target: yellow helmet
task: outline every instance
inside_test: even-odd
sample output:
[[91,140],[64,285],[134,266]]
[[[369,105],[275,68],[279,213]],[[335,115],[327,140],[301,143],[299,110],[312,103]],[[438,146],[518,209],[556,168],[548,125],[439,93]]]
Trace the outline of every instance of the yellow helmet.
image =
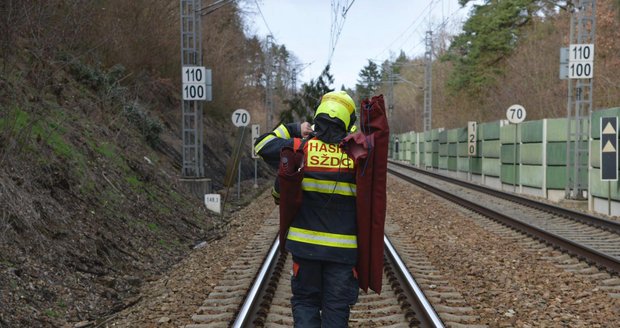
[[348,95],[346,91],[335,91],[324,94],[315,114],[315,118],[321,114],[325,114],[331,118],[340,120],[344,125],[345,130],[348,131],[355,121],[355,104],[352,98]]

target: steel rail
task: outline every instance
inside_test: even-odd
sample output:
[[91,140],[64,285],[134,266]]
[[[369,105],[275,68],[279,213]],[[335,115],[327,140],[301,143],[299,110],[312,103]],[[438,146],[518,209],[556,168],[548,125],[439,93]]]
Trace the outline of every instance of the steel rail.
[[[390,240],[384,234],[385,249],[388,259],[395,267],[401,285],[405,291],[410,304],[414,310],[416,319],[419,320],[423,327],[434,327],[443,328],[444,325],[419,286],[410,274],[408,269],[398,254]],[[264,312],[264,310],[259,310],[261,295],[264,295],[264,289],[268,286],[268,282],[276,264],[279,252],[279,239],[275,238],[274,242],[269,251],[241,307],[231,327],[240,328],[253,326],[254,320],[259,312]]]
[[397,176],[424,189],[436,194],[453,202],[523,232],[529,235],[561,248],[570,253],[594,263],[599,266],[604,268],[611,272],[620,273],[620,260],[611,256],[557,235],[541,229],[499,212],[493,210],[438,188],[415,179],[392,169],[388,168],[388,172]]
[[514,202],[543,211],[568,218],[575,221],[605,229],[615,233],[620,234],[620,222],[609,220],[588,214],[549,204],[543,203],[514,194],[506,192],[496,189],[472,183],[437,173],[424,170],[408,165],[392,161],[388,163],[414,171],[418,173],[427,175],[468,188]]
[[436,312],[417,283],[410,274],[409,270],[401,259],[390,241],[386,235],[384,235],[384,241],[387,255],[391,262],[396,265],[397,271],[398,274],[408,288],[408,293],[411,297],[410,302],[414,309],[418,319],[423,327],[433,327],[442,328],[444,327],[443,323]]
[[260,295],[269,278],[268,272],[271,272],[276,263],[277,254],[279,254],[279,239],[277,235],[274,241],[253,283],[249,293],[248,293],[232,326],[233,328],[249,327],[251,318],[253,317],[256,312],[255,308],[257,307]]

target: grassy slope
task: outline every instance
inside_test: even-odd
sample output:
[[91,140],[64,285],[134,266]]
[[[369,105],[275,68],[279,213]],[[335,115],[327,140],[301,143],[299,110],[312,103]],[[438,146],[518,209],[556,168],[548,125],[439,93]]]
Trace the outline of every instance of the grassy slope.
[[[0,327],[51,326],[97,318],[125,307],[133,302],[142,283],[162,272],[183,256],[196,242],[214,237],[212,230],[214,218],[204,210],[201,202],[185,192],[178,182],[179,139],[173,129],[178,129],[177,116],[169,113],[177,112],[179,108],[167,83],[147,80],[152,91],[151,109],[126,100],[131,97],[131,92],[116,85],[113,71],[101,71],[69,60],[49,63],[40,74],[19,68],[0,75]],[[155,117],[162,119],[160,139],[155,148],[146,142],[150,130],[141,124]],[[127,114],[125,107],[149,115],[137,117]],[[227,140],[214,140],[213,144],[227,145]]]

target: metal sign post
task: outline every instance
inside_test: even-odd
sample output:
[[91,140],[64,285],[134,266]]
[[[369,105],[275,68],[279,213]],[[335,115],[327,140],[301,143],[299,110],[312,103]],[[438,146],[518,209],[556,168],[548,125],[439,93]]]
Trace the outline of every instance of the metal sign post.
[[611,181],[618,181],[618,167],[617,148],[618,134],[617,117],[600,117],[600,143],[601,151],[600,156],[601,160],[600,167],[602,181],[607,181],[608,187],[608,215],[611,215]]
[[[232,121],[234,125],[238,127],[241,131],[242,135],[250,121],[250,115],[248,111],[244,109],[238,109],[233,112],[232,117]],[[241,171],[241,167],[240,158],[238,158],[238,171],[237,192],[237,196],[240,200],[240,189]],[[240,143],[243,141],[241,137]],[[240,149],[240,144],[239,147]]]
[[518,124],[524,121],[526,116],[526,112],[524,107],[518,104],[514,104],[507,109],[506,115],[509,122],[515,124],[515,130],[514,153],[513,163],[514,171],[513,188],[516,193],[517,171],[517,150],[518,128]]
[[204,162],[202,149],[203,139],[203,127],[202,123],[203,113],[203,101],[205,100],[206,90],[202,89],[202,95],[198,97],[198,87],[205,82],[206,76],[202,61],[201,17],[198,11],[201,7],[201,0],[180,0],[181,16],[181,59],[182,71],[181,71],[183,86],[182,92],[183,96],[182,109],[182,131],[183,145],[182,154],[183,158],[182,169],[182,176],[188,178],[199,178],[204,177]]
[[566,145],[567,181],[565,188],[565,199],[585,199],[586,192],[589,199],[592,195],[588,192],[589,186],[588,179],[583,179],[590,167],[589,145],[592,107],[593,103],[593,72],[594,46],[596,39],[596,0],[576,0],[571,2],[570,38],[569,47],[561,51],[562,61],[565,72],[560,73],[561,78],[566,78],[568,82],[567,113],[568,124]]
[[424,55],[425,61],[425,74],[424,97],[423,127],[425,133],[432,130],[432,70],[433,44],[432,31],[426,31],[425,44],[426,42],[426,50]]
[[467,146],[469,161],[469,169],[468,172],[470,182],[473,178],[472,165],[472,157],[477,155],[477,122],[473,121],[468,121],[468,131],[467,138],[468,146]]
[[255,150],[254,144],[260,135],[260,125],[258,124],[252,124],[252,129],[251,127],[252,132],[251,145],[252,157],[254,160],[254,188],[258,188],[257,181],[257,160],[259,157]]
[[203,66],[203,60],[202,51],[203,47],[202,36],[202,22],[201,18],[202,0],[180,0],[180,47],[181,57],[182,99],[181,106],[182,112],[181,121],[182,127],[181,131],[182,145],[181,153],[182,161],[180,181],[189,188],[192,194],[201,198],[206,194],[211,192],[211,180],[205,177],[205,169],[203,147],[204,124],[203,115],[205,102],[212,100],[211,91],[211,71]]
[[[234,178],[234,170],[237,169],[239,170],[239,174],[238,176],[240,181],[240,161],[241,148],[245,134],[246,127],[249,123],[250,119],[250,115],[248,111],[244,109],[238,109],[233,112],[232,117],[232,121],[235,126],[238,127],[238,140],[235,147],[229,163],[227,166],[226,177],[225,175],[224,183],[226,187],[226,192],[224,200],[222,206],[222,215],[224,214],[224,210],[228,199],[229,191],[231,185]],[[239,191],[238,196],[239,198]]]

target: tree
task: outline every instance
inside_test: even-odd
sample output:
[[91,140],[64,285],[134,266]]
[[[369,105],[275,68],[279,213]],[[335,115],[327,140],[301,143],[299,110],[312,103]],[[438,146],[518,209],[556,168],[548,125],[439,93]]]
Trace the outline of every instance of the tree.
[[381,80],[381,73],[379,72],[378,65],[372,61],[368,59],[368,65],[361,70],[359,74],[359,78],[356,85],[356,93],[360,102],[362,99],[371,97],[375,92],[379,88]]
[[280,117],[281,121],[286,122],[291,122],[297,119],[310,122],[313,120],[314,113],[316,109],[319,106],[322,95],[335,90],[330,87],[334,82],[333,76],[329,71],[330,67],[328,64],[317,79],[318,80],[310,80],[310,82],[302,84],[300,93],[294,95],[294,96],[290,101],[286,101],[289,106],[289,110],[281,112]]
[[[455,66],[448,83],[454,91],[467,90],[473,93],[477,93],[485,87],[491,85],[502,72],[498,64],[509,55],[517,46],[521,33],[522,28],[528,24],[537,12],[549,5],[543,1],[531,0],[485,0],[483,4],[474,6],[471,15],[464,25],[462,33],[455,37],[447,53],[441,58],[453,62]],[[460,0],[460,4],[464,6],[472,0]]]

